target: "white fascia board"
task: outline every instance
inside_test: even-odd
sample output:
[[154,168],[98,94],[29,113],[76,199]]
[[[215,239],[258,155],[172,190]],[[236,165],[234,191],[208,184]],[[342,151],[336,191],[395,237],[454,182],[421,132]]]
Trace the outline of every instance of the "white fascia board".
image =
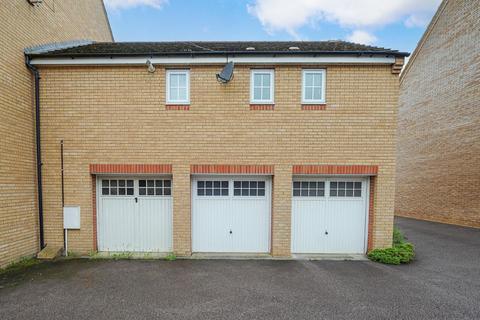
[[[65,65],[69,66],[94,65],[145,65],[148,59],[154,64],[161,65],[197,65],[220,64],[225,64],[228,60],[225,56],[207,57],[203,56],[183,57],[151,57],[145,56],[143,57],[103,57],[95,58],[89,57],[67,58],[32,58],[30,62],[33,65]],[[236,64],[246,64],[251,65],[258,64],[262,65],[269,64],[344,64],[391,64],[395,63],[395,56],[373,56],[341,55],[333,55],[331,56],[274,56],[245,56],[229,57],[228,61],[233,61]]]

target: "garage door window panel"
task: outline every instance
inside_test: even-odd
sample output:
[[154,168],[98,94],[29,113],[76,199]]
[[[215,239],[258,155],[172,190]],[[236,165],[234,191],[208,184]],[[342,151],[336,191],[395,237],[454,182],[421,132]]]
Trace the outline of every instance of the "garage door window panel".
[[259,197],[264,197],[265,195],[265,181],[234,181],[234,196]]
[[229,194],[229,182],[227,181],[212,181],[206,180],[208,181],[197,181],[197,196],[228,196]]
[[323,181],[294,181],[293,184],[293,196],[296,197],[324,197],[325,195],[325,182]]
[[331,181],[330,184],[330,197],[349,197],[351,198],[362,197],[362,182],[346,181]]
[[103,179],[102,182],[102,196],[125,196],[134,195],[134,180],[114,179]]
[[171,196],[171,180],[152,180],[143,179],[139,181],[139,196]]

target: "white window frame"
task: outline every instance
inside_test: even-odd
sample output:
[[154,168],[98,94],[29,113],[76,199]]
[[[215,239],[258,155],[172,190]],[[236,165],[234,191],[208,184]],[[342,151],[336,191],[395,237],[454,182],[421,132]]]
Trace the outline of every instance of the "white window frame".
[[[273,69],[252,69],[251,71],[250,88],[250,103],[253,104],[274,104],[274,101],[275,73]],[[271,79],[270,84],[270,99],[266,100],[262,100],[256,99],[254,97],[254,78],[255,74],[264,74],[266,73],[270,74]]]
[[[302,104],[325,104],[326,102],[325,96],[326,82],[326,69],[303,69],[302,72]],[[306,99],[305,95],[306,87],[306,73],[321,73],[322,75],[322,84],[321,93],[322,99]]]
[[[178,69],[172,70],[174,69],[170,70],[166,70],[166,104],[175,105],[189,105],[190,103],[190,70],[186,69]],[[186,75],[186,99],[184,100],[172,100],[170,97],[170,76],[175,74],[184,75]]]

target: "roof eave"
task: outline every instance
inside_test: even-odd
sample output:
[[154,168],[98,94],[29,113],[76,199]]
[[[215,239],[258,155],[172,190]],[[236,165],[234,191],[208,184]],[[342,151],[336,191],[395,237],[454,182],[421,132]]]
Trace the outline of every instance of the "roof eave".
[[406,57],[411,54],[407,52],[385,51],[323,51],[249,51],[213,51],[177,52],[138,53],[78,53],[72,54],[38,53],[31,53],[26,55],[32,58],[90,58],[97,58],[102,57],[106,58],[113,57],[176,57],[209,56],[227,56],[246,55],[250,56],[281,55],[316,56],[348,55],[369,56],[380,56]]

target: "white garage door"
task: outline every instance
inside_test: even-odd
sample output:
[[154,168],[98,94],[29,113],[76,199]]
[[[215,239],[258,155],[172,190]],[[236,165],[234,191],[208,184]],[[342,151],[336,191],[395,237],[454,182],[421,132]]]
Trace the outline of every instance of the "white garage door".
[[192,182],[192,248],[194,252],[264,253],[269,252],[270,236],[271,182],[270,177],[247,177],[243,176],[233,177],[195,177]]
[[367,190],[368,180],[357,178],[299,178],[293,180],[292,209],[292,253],[366,253],[367,202],[368,197]]
[[119,251],[134,252],[168,252],[172,250],[172,212],[171,179],[163,177],[147,178],[124,178],[114,177],[112,178],[99,178],[97,182],[98,206],[97,228],[98,236],[98,250],[115,252]]

